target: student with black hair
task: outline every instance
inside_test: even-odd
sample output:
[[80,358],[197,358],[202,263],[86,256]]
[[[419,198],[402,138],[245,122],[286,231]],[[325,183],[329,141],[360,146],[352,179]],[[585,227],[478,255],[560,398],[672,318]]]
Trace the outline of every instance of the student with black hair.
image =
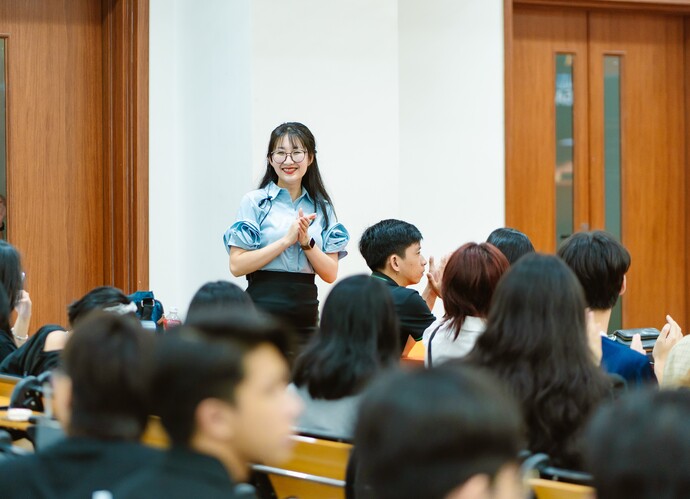
[[419,283],[425,273],[427,261],[421,254],[421,233],[414,225],[400,220],[385,219],[367,228],[360,239],[359,249],[372,273],[372,277],[380,280],[386,284],[391,293],[400,324],[400,346],[405,355],[416,341],[420,341],[425,330],[434,322],[435,318],[431,311],[439,294],[440,272],[434,267],[433,256],[430,260],[430,270],[426,275],[428,279],[427,285],[421,296],[417,291],[407,287]]
[[562,242],[558,250],[558,255],[574,272],[583,288],[588,307],[592,310],[597,330],[602,332],[602,359],[601,364],[607,372],[622,376],[628,383],[636,386],[649,382],[653,382],[662,378],[665,360],[671,348],[682,336],[680,328],[671,317],[667,315],[667,323],[662,329],[662,333],[654,352],[655,364],[653,370],[647,356],[604,336],[608,329],[612,310],[618,299],[626,290],[626,275],[631,263],[630,255],[626,248],[611,235],[603,231],[575,233]]
[[326,433],[332,436],[352,438],[357,412],[361,398],[370,381],[381,371],[399,365],[399,327],[393,303],[384,283],[364,275],[349,277],[339,282],[331,291],[326,300],[321,318],[320,328],[308,346],[296,360],[291,388],[299,395],[305,406],[298,423],[299,428],[308,432]]
[[[58,365],[60,352],[64,347],[68,337],[68,332],[61,325],[49,324],[42,327],[24,344],[11,354],[6,357],[0,364],[0,373],[21,376],[37,375]],[[116,315],[130,314],[133,316],[136,311],[136,307],[122,291],[116,288],[108,286],[96,287],[78,300],[71,303],[67,308],[68,318],[70,329],[74,328],[79,321],[95,310],[103,310]]]
[[555,256],[534,253],[522,257],[503,277],[495,290],[487,321],[487,327],[466,359],[471,364],[489,369],[499,377],[516,397],[521,406],[527,431],[529,451],[547,453],[556,465],[572,469],[581,469],[582,446],[581,433],[587,420],[602,401],[613,396],[612,382],[598,366],[601,354],[599,335],[586,320],[586,306],[582,289],[576,277],[563,261]]
[[4,288],[0,285],[0,362],[2,360],[17,350],[16,340],[13,337],[9,321],[11,312],[9,300],[6,292]]
[[244,307],[247,310],[254,310],[255,308],[251,298],[244,290],[235,284],[228,281],[219,280],[214,282],[208,282],[199,288],[191,300],[187,313],[186,322],[199,320],[204,318],[206,314],[224,310],[229,307],[238,306]]
[[353,487],[356,497],[374,497],[378,499],[520,499],[524,497],[517,457],[522,446],[519,410],[514,400],[488,372],[466,366],[451,366],[446,364],[438,368],[398,373],[376,381],[364,397],[356,430],[353,461],[356,471],[348,470],[348,477],[357,477]]
[[60,368],[53,370],[53,410],[68,437],[31,456],[2,462],[0,466],[1,495],[4,499],[45,498],[90,498],[95,491],[110,489],[119,481],[133,472],[156,461],[161,453],[138,443],[148,422],[148,367],[153,345],[153,337],[142,329],[136,318],[99,312],[95,312],[77,323],[62,353]]
[[291,451],[290,437],[300,408],[299,398],[286,390],[289,374],[285,353],[290,347],[284,327],[263,316],[243,314],[240,309],[210,315],[195,327],[185,326],[177,329],[177,334],[160,337],[154,358],[151,385],[151,400],[154,413],[159,415],[172,443],[172,448],[166,452],[160,465],[148,467],[121,484],[112,494],[116,499],[162,497],[169,499],[197,497],[202,498],[233,498],[236,483],[248,481],[251,463],[277,464],[289,458]]
[[271,134],[266,155],[266,169],[258,189],[248,193],[243,198],[235,221],[224,234],[224,244],[230,256],[230,271],[235,277],[246,276],[248,281],[247,291],[258,308],[275,315],[288,323],[297,330],[300,343],[305,344],[314,331],[318,320],[318,301],[315,274],[330,284],[337,279],[339,260],[347,255],[345,249],[350,237],[348,231],[337,220],[331,199],[324,185],[317,160],[316,141],[311,131],[302,123],[288,122],[276,127]]
[[685,499],[690,497],[690,476],[687,470],[690,457],[690,391],[685,389],[656,391],[647,389],[629,393],[613,403],[602,408],[593,418],[586,433],[587,450],[586,454],[587,470],[593,475],[597,499]]
[[518,259],[526,254],[535,252],[535,249],[530,240],[525,234],[513,228],[497,228],[489,236],[486,241],[499,249],[506,257],[510,265],[513,265]]
[[29,294],[24,288],[24,283],[25,275],[22,269],[21,257],[16,248],[6,241],[0,239],[0,285],[5,291],[9,301],[10,309],[16,311],[17,317],[13,326],[7,333],[11,334],[15,345],[20,346],[29,338],[29,328],[32,311],[32,303]]

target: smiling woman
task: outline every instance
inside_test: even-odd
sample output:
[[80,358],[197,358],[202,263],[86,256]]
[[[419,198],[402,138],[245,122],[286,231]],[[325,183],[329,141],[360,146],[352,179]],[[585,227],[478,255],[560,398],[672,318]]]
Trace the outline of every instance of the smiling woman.
[[258,189],[250,192],[242,199],[235,223],[225,232],[224,243],[230,255],[230,271],[235,277],[246,275],[249,282],[247,291],[257,306],[288,322],[299,332],[299,342],[303,346],[312,334],[318,320],[318,301],[314,275],[318,274],[326,282],[334,282],[337,276],[338,260],[347,254],[345,248],[349,240],[349,234],[343,225],[337,222],[330,197],[325,188],[318,168],[314,135],[302,123],[283,123],[272,132],[268,145],[266,170]]

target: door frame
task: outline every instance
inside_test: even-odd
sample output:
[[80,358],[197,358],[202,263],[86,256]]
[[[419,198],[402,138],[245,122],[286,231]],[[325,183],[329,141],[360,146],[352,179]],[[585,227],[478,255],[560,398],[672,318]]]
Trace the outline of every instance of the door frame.
[[[530,6],[548,8],[565,8],[577,10],[621,10],[643,12],[672,14],[684,17],[685,57],[685,119],[686,127],[690,127],[690,0],[504,0],[504,90],[505,176],[509,167],[508,163],[513,146],[512,135],[513,95],[512,87],[513,83],[513,53],[514,33],[513,29],[514,17],[514,6]],[[685,217],[686,221],[685,237],[686,247],[690,249],[690,203],[687,204]],[[690,141],[686,141],[686,172],[690,164]],[[685,191],[690,193],[690,175],[686,175],[686,182]],[[690,313],[690,293],[688,293],[686,303],[686,313]],[[686,287],[690,288],[690,270],[688,270],[686,277]],[[506,201],[505,205],[506,215],[509,207]],[[685,266],[690,269],[690,265]]]
[[107,229],[104,239],[104,277],[106,282],[128,293],[149,288],[149,87],[149,0],[101,0],[103,31],[103,108],[104,180],[103,192],[105,205],[102,222]]

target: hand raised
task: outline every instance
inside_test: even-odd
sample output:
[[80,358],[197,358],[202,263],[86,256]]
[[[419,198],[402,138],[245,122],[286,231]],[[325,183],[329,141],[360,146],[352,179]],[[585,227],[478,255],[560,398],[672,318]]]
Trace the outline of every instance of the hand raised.
[[683,336],[683,334],[680,327],[670,315],[666,315],[667,322],[661,330],[660,334],[655,343],[653,350],[653,357],[656,363],[663,363],[666,359],[670,351],[673,347]]
[[31,317],[32,305],[29,293],[23,289],[20,294],[20,298],[15,308],[18,316],[27,318]]
[[443,256],[438,264],[433,256],[429,256],[429,271],[426,275],[430,286],[435,294],[442,299],[441,286],[443,275],[448,260],[451,254],[447,254]]

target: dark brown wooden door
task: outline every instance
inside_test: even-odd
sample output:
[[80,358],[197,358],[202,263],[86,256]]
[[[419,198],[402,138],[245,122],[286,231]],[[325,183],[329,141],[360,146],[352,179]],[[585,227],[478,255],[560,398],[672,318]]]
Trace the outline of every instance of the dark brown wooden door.
[[[540,251],[553,252],[563,234],[556,229],[558,188],[572,184],[572,230],[603,229],[618,231],[633,260],[623,303],[623,327],[661,326],[666,313],[672,314],[681,324],[686,324],[687,273],[685,253],[686,229],[685,116],[684,21],[681,16],[644,13],[516,8],[514,14],[514,35],[508,133],[512,134],[507,153],[506,192],[506,223],[526,231]],[[568,55],[572,78],[572,161],[563,161],[557,149],[557,55]],[[619,162],[619,172],[611,174],[611,163]],[[612,222],[616,211],[620,211],[617,222]]]
[[31,331],[48,322],[66,323],[66,306],[97,285],[114,285],[128,292],[148,287],[148,0],[0,0],[0,35],[6,39],[8,240],[21,251],[26,275],[26,287],[34,301]]

